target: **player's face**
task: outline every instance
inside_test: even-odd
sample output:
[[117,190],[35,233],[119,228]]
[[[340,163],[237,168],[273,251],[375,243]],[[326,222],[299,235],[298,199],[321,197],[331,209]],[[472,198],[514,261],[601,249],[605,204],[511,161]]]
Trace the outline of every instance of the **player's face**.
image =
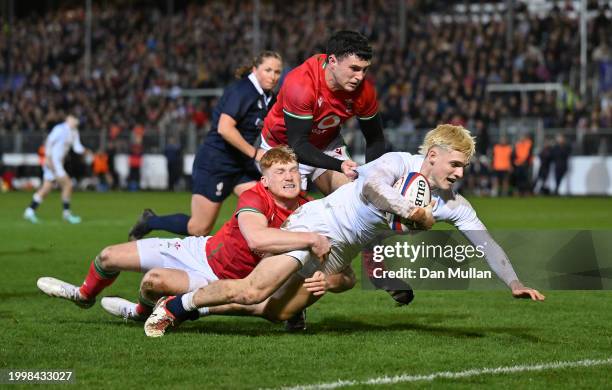
[[454,150],[449,150],[439,147],[434,147],[428,152],[427,159],[427,163],[429,163],[431,168],[427,178],[432,186],[444,190],[450,189],[454,183],[462,178],[464,173],[464,169],[467,165],[468,162],[466,156],[461,152]]
[[301,180],[297,162],[292,162],[290,163],[275,163],[263,174],[262,181],[263,185],[275,196],[282,199],[295,199],[299,194],[301,190],[300,186]]
[[282,64],[280,60],[276,58],[272,57],[266,57],[261,64],[253,68],[253,72],[254,72],[257,79],[261,86],[263,90],[269,91],[275,88],[280,78],[282,70]]
[[340,61],[334,55],[330,55],[328,59],[328,66],[332,75],[336,88],[338,88],[350,92],[356,90],[363,80],[370,66],[370,61],[368,60],[361,59],[355,55],[344,56]]

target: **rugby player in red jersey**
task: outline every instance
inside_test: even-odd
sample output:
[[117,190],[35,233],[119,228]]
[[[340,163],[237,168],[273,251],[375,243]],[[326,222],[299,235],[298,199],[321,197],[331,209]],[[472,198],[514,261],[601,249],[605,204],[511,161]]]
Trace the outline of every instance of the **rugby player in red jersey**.
[[351,118],[356,116],[366,140],[366,161],[372,161],[385,153],[385,141],[381,119],[379,114],[375,88],[372,82],[365,77],[372,57],[372,49],[364,35],[353,31],[339,31],[331,36],[327,44],[326,53],[314,55],[287,75],[280,90],[276,103],[265,118],[260,147],[265,150],[278,145],[289,145],[297,153],[304,189],[308,176],[326,196],[340,186],[356,178],[357,164],[348,157],[340,131],[341,125]]
[[155,268],[143,278],[144,294],[137,305],[121,298],[104,298],[101,303],[107,311],[127,319],[144,320],[150,314],[153,304],[161,295],[152,296],[145,294],[161,287],[159,281],[163,281],[162,292],[166,294],[188,292],[220,279],[246,277],[266,253],[282,253],[290,250],[309,249],[318,257],[324,257],[329,251],[330,245],[327,238],[319,234],[304,232],[291,232],[280,230],[280,226],[290,214],[307,200],[300,195],[300,179],[296,155],[287,147],[278,147],[270,150],[261,159],[263,176],[256,186],[244,192],[239,199],[235,214],[214,236],[202,237],[187,237],[183,239],[169,239],[151,238],[110,246],[102,250],[91,264],[84,283],[79,287],[48,276],[37,280],[38,287],[49,296],[67,299],[84,308],[92,307],[99,293],[114,282],[120,271],[146,272]]
[[[366,141],[366,162],[371,162],[385,153],[385,141],[381,119],[379,114],[375,88],[372,82],[365,77],[370,65],[372,50],[365,36],[355,31],[339,31],[332,35],[328,41],[325,54],[314,55],[289,73],[284,80],[275,104],[264,120],[260,147],[265,150],[277,145],[287,144],[294,149],[298,157],[302,179],[302,187],[306,188],[307,178],[311,179],[323,194],[328,195],[344,184],[356,178],[356,163],[350,160],[340,133],[341,125],[351,118],[356,117]],[[388,292],[396,302],[403,305],[411,303],[414,296],[410,286],[403,283],[388,284],[386,280],[374,280],[376,286]]]

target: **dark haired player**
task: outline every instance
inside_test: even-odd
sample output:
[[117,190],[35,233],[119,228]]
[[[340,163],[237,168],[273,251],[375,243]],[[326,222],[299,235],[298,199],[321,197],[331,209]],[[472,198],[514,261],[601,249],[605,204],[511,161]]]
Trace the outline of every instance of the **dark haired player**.
[[266,150],[274,146],[286,144],[296,151],[299,160],[304,188],[308,176],[324,194],[328,194],[356,177],[356,163],[349,159],[340,131],[341,125],[350,118],[357,117],[362,132],[366,139],[366,161],[372,161],[385,153],[385,141],[381,119],[377,112],[378,108],[374,85],[365,77],[370,65],[372,54],[372,49],[364,35],[353,31],[339,31],[332,35],[327,44],[326,53],[314,55],[289,73],[284,80],[276,103],[265,119],[261,137],[261,147]]

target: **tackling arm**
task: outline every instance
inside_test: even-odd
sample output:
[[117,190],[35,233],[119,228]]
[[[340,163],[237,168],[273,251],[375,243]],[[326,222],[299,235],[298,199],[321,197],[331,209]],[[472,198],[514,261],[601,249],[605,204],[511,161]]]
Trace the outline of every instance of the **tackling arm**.
[[309,137],[313,124],[312,119],[299,119],[285,113],[284,118],[287,129],[288,145],[294,150],[298,157],[299,162],[315,167],[342,172],[342,161],[334,158],[325,154],[309,142]]
[[275,228],[269,227],[266,217],[258,212],[246,211],[241,211],[237,217],[240,230],[250,249],[254,251],[278,254],[301,249],[311,249],[316,256],[322,257],[328,253],[330,248],[329,242],[327,238],[318,234],[309,232],[291,232]]

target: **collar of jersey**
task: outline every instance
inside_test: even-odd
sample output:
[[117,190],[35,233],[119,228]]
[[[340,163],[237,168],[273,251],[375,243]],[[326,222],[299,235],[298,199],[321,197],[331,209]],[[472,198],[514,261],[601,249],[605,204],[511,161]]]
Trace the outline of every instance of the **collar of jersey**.
[[270,96],[266,95],[263,90],[254,73],[249,73],[248,78],[254,86],[260,95],[264,96],[266,106],[268,105],[271,99],[271,93]]

